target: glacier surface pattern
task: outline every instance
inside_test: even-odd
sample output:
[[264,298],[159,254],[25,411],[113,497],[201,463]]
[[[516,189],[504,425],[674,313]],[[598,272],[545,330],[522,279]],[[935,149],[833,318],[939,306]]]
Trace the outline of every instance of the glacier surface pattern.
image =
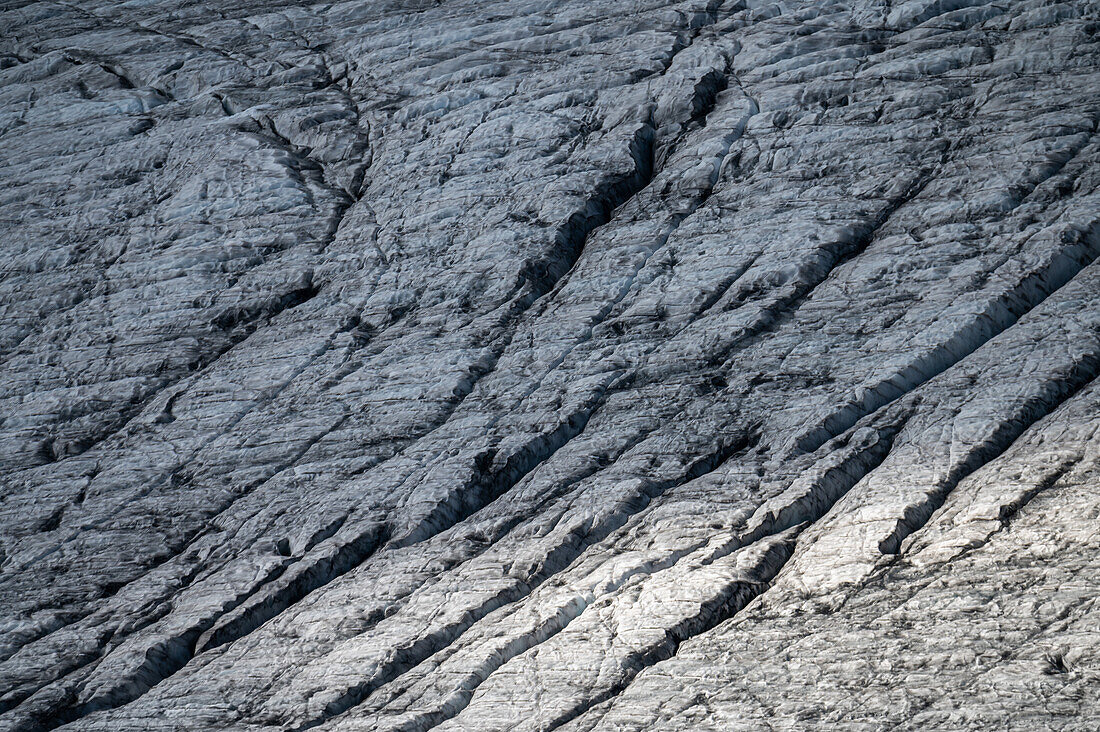
[[1043,0],[683,0],[380,0],[371,2],[4,0],[0,23],[0,730],[284,730],[288,731],[913,729],[1100,729],[1100,2]]

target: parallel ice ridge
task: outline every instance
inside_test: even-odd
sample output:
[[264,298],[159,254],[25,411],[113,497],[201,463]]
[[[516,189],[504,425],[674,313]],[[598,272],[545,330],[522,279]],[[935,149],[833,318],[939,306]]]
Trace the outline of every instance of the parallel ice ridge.
[[791,1],[415,0],[337,3],[5,1],[0,15],[0,730],[423,730],[1099,729],[1100,719],[1100,137],[1100,2],[1042,0]]

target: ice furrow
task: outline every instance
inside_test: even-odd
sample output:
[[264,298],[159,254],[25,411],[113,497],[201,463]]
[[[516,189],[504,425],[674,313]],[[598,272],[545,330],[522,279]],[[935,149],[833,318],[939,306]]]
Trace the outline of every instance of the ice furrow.
[[803,437],[798,444],[801,451],[812,452],[848,428],[864,415],[872,413],[898,399],[951,368],[997,336],[1013,326],[1018,320],[1064,286],[1100,256],[1100,222],[1088,232],[1068,228],[1062,235],[1063,246],[1055,249],[1040,266],[1023,277],[1015,285],[987,303],[948,339],[906,365],[904,369],[863,390],[863,399],[828,416],[821,427]]
[[788,530],[759,548],[752,571],[755,576],[751,581],[741,580],[722,587],[716,595],[700,604],[698,613],[682,620],[672,627],[664,629],[664,638],[662,642],[631,654],[624,662],[625,669],[624,678],[612,687],[580,702],[542,728],[546,732],[559,729],[578,719],[594,708],[622,694],[642,671],[675,656],[680,646],[684,641],[707,632],[732,617],[753,599],[766,590],[771,579],[778,572],[792,552],[793,530]]
[[1100,375],[1100,352],[1085,355],[1064,378],[1049,383],[1044,393],[1026,403],[997,428],[985,441],[974,447],[965,460],[959,462],[940,484],[919,503],[907,506],[903,518],[898,520],[896,528],[878,544],[880,551],[887,555],[897,554],[904,539],[925,525],[936,510],[961,480],[1005,452],[1028,427],[1052,412]]
[[715,452],[697,458],[685,466],[685,471],[675,479],[649,483],[641,487],[639,495],[626,499],[618,510],[609,510],[595,522],[569,534],[567,542],[558,545],[548,552],[539,565],[526,579],[486,599],[477,607],[467,609],[458,621],[418,638],[411,644],[400,648],[365,681],[348,690],[326,705],[322,714],[299,723],[294,729],[310,729],[348,712],[363,703],[373,693],[443,649],[456,643],[478,622],[497,609],[524,599],[548,579],[564,569],[590,547],[605,539],[658,497],[678,486],[711,472],[731,458],[742,453],[753,444],[750,434],[727,439]]

